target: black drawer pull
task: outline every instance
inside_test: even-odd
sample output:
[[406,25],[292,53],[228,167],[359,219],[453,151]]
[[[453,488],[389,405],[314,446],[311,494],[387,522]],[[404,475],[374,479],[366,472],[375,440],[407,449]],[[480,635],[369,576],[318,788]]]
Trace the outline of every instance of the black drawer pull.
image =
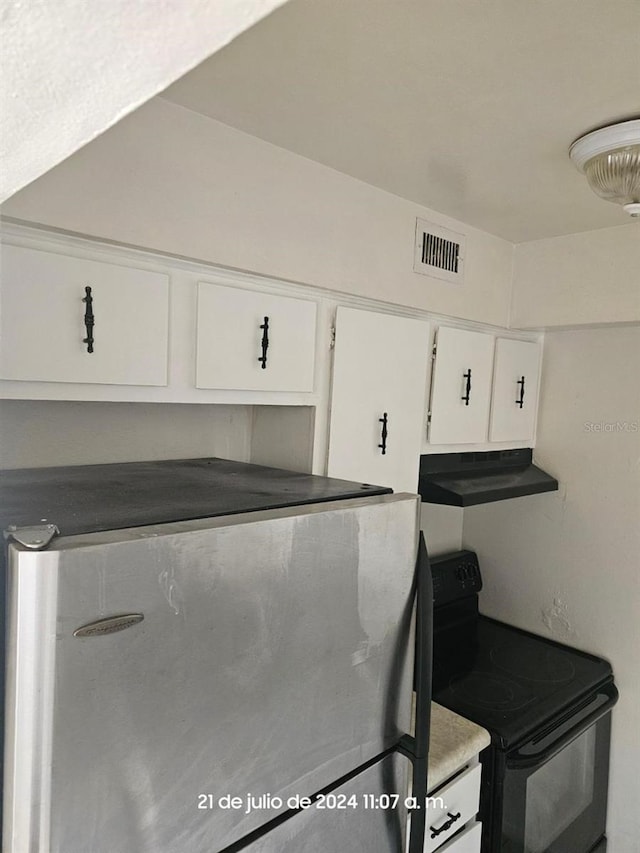
[[95,324],[95,320],[93,310],[93,305],[92,290],[90,286],[85,286],[85,296],[82,300],[86,305],[84,317],[84,323],[86,330],[86,336],[83,340],[83,343],[87,344],[87,352],[92,354],[94,350],[93,346],[94,344],[93,329]]
[[263,331],[261,342],[262,355],[257,359],[261,363],[262,369],[266,369],[267,363],[267,352],[269,345],[268,328],[269,330],[269,320],[268,316],[264,316],[264,323],[258,327]]
[[381,443],[377,445],[381,450],[381,455],[386,455],[386,450],[388,431],[388,416],[387,412],[383,412],[383,417],[378,420],[382,424],[381,437]]
[[465,395],[461,397],[461,400],[464,401],[466,406],[469,406],[470,401],[471,385],[471,368],[469,368],[467,372],[463,373],[463,378],[466,379],[466,384]]
[[453,816],[451,813],[446,813],[449,819],[440,827],[436,829],[432,826],[429,827],[431,831],[431,839],[434,839],[442,833],[448,830],[455,822],[461,818],[461,813],[459,812]]
[[517,385],[521,386],[520,389],[519,399],[514,402],[522,409],[524,404],[525,384],[525,377],[524,375],[517,381]]

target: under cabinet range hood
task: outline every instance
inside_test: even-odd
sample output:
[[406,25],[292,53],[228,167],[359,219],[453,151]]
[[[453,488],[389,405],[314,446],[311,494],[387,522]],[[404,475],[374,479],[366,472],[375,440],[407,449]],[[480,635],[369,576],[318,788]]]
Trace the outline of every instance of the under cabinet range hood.
[[422,455],[420,464],[419,491],[423,502],[445,505],[464,507],[556,490],[558,486],[557,480],[533,464],[531,448],[511,450]]

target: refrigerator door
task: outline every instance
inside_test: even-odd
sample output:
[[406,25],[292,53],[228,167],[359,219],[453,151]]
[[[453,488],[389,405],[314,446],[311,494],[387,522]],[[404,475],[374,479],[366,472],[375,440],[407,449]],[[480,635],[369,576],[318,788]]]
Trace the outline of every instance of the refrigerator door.
[[9,634],[6,731],[4,851],[15,853],[216,853],[272,819],[280,810],[224,807],[234,799],[271,794],[282,798],[315,793],[390,747],[409,726],[413,651],[411,616],[419,505],[416,495],[384,496],[61,538],[40,554],[12,545],[9,556]]
[[407,800],[411,775],[411,765],[408,759],[395,752],[390,754],[283,822],[249,843],[234,845],[228,853],[322,853],[337,851],[349,851],[353,853],[405,853],[408,819]]

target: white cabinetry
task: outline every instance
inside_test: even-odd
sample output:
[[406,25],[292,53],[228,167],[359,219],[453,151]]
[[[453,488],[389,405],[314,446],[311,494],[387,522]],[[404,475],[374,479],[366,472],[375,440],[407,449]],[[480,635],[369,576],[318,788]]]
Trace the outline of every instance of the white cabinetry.
[[533,444],[537,409],[541,345],[537,342],[498,337],[487,333],[440,326],[436,334],[436,346],[430,406],[429,441],[431,445],[484,444],[488,442],[516,443],[520,446]]
[[316,324],[316,303],[312,301],[199,281],[197,313],[197,355],[196,386],[203,389],[222,389],[313,392]]
[[424,853],[480,853],[481,826],[478,817],[482,769],[478,756],[491,742],[489,732],[432,701],[431,706],[431,723],[428,765],[428,793]]
[[496,345],[493,387],[489,436],[491,441],[505,441],[520,440],[529,442],[533,439],[538,398],[538,387],[540,363],[540,347],[537,343],[504,338],[497,338]]
[[[449,850],[473,851],[480,849],[468,845],[457,848],[452,841],[452,847],[442,846],[469,821],[474,820],[479,808],[479,802],[481,775],[481,765],[476,763],[437,790],[437,794],[431,794],[426,816],[426,833],[424,853]],[[475,827],[470,827],[468,831],[475,830]]]
[[438,853],[480,853],[482,828],[480,823],[473,823],[461,833],[438,849]]
[[429,324],[422,320],[341,307],[337,311],[327,475],[358,481],[390,486],[396,491],[416,491],[417,485],[429,352]]
[[481,443],[487,441],[490,407],[494,344],[494,338],[490,334],[446,327],[441,327],[437,330],[436,349],[431,396],[429,438],[431,444]]
[[0,375],[3,379],[32,381],[162,386],[167,384],[168,336],[168,275],[5,244],[2,249],[2,287],[0,307]]
[[[1,259],[0,320],[0,397],[7,399],[195,403],[308,407],[312,410],[308,442],[313,448],[313,470],[337,476],[416,491],[419,453],[488,450],[532,445],[537,403],[540,344],[520,341],[488,331],[439,326],[431,387],[430,424],[426,432],[425,394],[434,319],[423,313],[410,317],[380,312],[376,303],[144,251],[5,224]],[[349,302],[337,311],[337,339],[333,360],[329,343],[329,330],[336,304]],[[94,340],[91,353],[86,339],[91,331]]]

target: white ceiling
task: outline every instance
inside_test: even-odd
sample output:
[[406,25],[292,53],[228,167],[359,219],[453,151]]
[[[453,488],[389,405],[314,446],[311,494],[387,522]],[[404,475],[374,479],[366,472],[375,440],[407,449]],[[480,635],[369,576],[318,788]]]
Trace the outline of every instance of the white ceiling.
[[629,223],[620,208],[595,197],[566,155],[569,144],[580,134],[615,120],[640,117],[640,0],[353,0],[292,0],[169,88],[163,97],[350,175],[515,242]]
[[189,0],[188,8],[171,0],[111,0],[107,3],[89,3],[85,0],[56,0],[52,2],[3,2],[0,17],[0,151],[0,200],[6,199],[80,148],[225,44],[285,0]]

